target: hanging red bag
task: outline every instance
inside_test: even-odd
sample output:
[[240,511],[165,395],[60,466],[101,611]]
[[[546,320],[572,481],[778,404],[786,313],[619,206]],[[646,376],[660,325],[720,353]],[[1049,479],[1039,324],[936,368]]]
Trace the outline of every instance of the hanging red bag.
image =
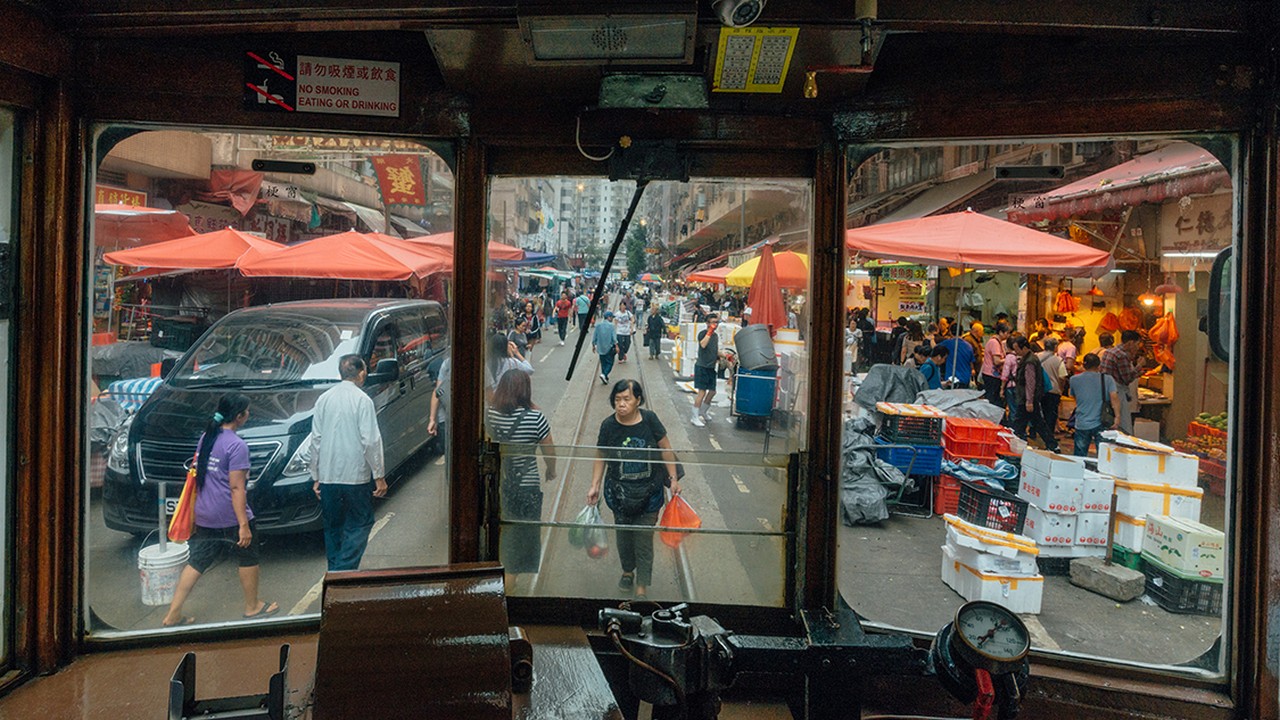
[[186,479],[173,516],[170,521],[167,535],[169,540],[175,542],[187,542],[193,533],[195,523],[196,477],[195,458],[193,458],[192,466],[188,471]]
[[[660,527],[684,530],[689,529],[696,529],[701,527],[701,519],[688,503],[679,495],[675,495],[665,506],[659,521]],[[677,548],[688,533],[678,531],[664,531],[659,533],[661,541],[672,548]]]

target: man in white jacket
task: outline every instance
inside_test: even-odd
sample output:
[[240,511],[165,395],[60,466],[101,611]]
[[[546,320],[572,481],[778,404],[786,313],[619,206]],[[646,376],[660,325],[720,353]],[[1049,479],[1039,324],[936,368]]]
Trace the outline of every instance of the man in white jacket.
[[362,357],[352,354],[341,357],[338,364],[341,382],[321,395],[314,409],[310,454],[310,468],[316,495],[320,499],[328,571],[358,570],[373,524],[372,497],[384,497],[387,491],[382,440],[372,399],[361,389],[367,376],[367,365]]

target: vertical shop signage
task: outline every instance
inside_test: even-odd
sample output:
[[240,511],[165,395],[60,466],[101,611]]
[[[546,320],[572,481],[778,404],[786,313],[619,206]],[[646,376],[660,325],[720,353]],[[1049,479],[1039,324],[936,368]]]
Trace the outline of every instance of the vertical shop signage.
[[396,205],[421,206],[426,204],[422,164],[419,155],[382,155],[371,159],[377,178],[383,204],[387,206]]
[[244,55],[244,103],[247,110],[395,117],[400,116],[400,63],[284,54],[273,51],[246,51]]

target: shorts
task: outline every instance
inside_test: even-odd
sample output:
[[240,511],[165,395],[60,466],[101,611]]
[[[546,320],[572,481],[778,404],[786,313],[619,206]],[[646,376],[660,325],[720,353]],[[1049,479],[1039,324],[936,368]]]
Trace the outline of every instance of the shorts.
[[252,538],[249,548],[238,548],[239,530],[238,526],[223,528],[209,528],[197,526],[189,541],[189,553],[188,564],[194,569],[203,574],[215,564],[229,555],[237,560],[240,568],[259,566],[259,540],[255,522],[251,520],[249,524]]
[[695,389],[700,390],[710,390],[714,391],[716,388],[716,369],[714,366],[706,367],[695,365],[694,369],[693,384]]

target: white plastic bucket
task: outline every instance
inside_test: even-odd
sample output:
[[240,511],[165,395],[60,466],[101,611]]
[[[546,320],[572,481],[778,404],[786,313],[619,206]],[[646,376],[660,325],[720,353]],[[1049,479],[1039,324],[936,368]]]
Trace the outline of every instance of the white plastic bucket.
[[182,571],[188,559],[189,551],[187,544],[169,542],[163,551],[158,544],[142,548],[139,552],[137,562],[140,574],[142,604],[150,606],[163,606],[171,603]]

